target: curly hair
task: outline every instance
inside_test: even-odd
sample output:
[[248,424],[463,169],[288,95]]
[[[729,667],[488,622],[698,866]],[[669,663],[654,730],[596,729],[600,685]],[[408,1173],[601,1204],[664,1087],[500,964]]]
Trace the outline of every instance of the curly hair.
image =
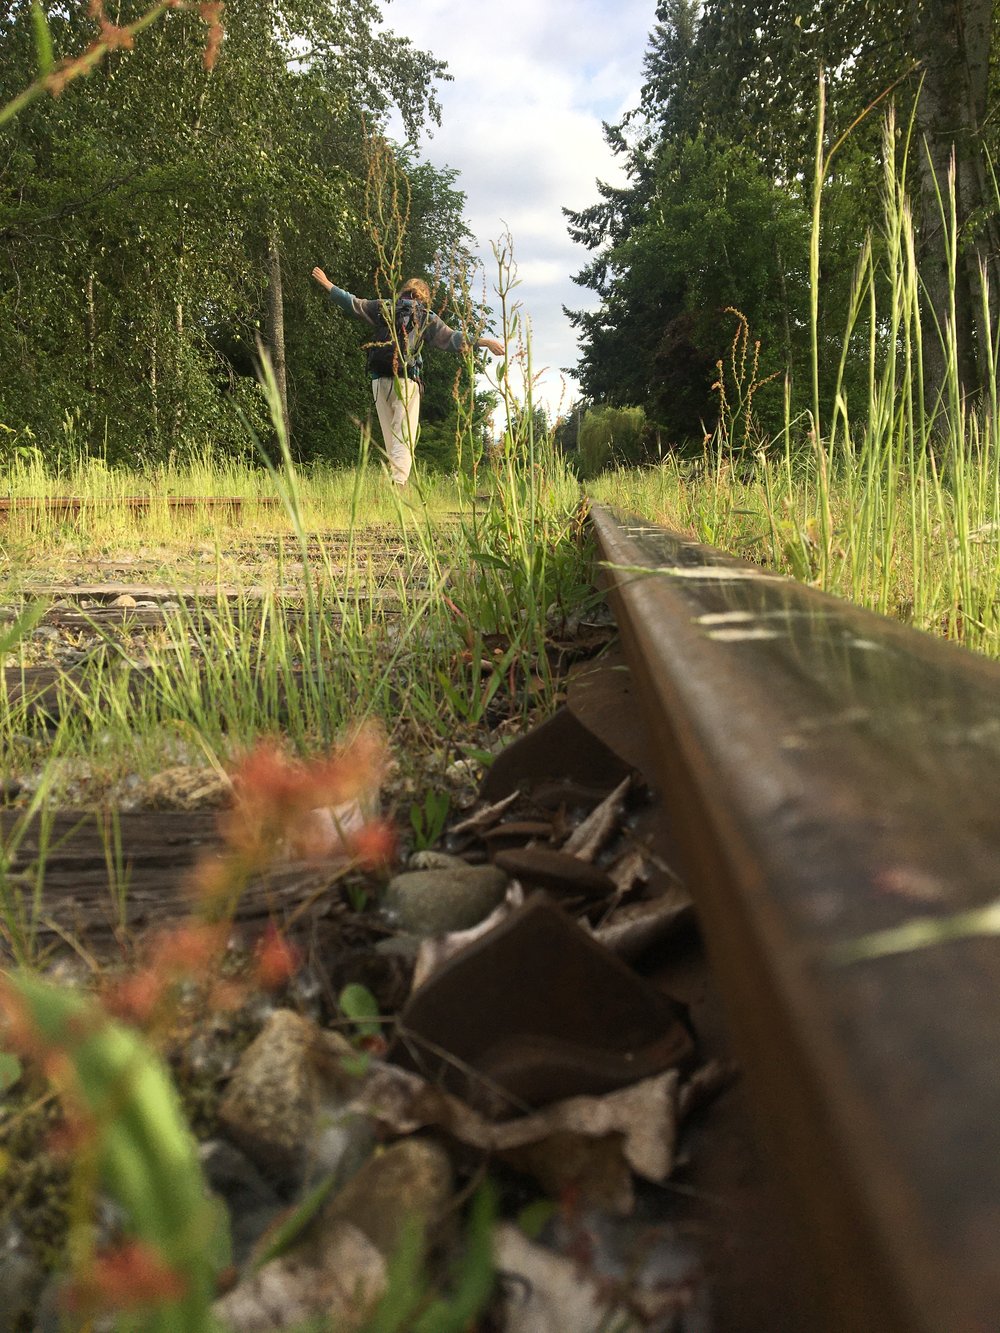
[[430,305],[431,295],[429,286],[426,281],[417,277],[408,279],[403,285],[402,290],[404,294],[411,293],[421,302],[425,305]]

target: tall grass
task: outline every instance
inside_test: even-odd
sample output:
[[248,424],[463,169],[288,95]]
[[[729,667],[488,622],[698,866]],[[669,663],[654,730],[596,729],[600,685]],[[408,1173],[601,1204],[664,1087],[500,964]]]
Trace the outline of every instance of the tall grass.
[[[862,243],[845,324],[838,373],[830,400],[819,401],[817,313],[820,297],[818,268],[813,274],[813,408],[807,417],[793,420],[786,391],[785,429],[777,440],[763,440],[723,419],[699,464],[672,459],[647,473],[610,472],[591,488],[595,497],[640,511],[713,544],[768,564],[823,589],[993,655],[1000,655],[1000,426],[996,398],[996,331],[991,331],[987,353],[989,390],[975,405],[962,399],[954,326],[948,321],[939,331],[947,370],[943,386],[933,394],[925,381],[925,313],[913,219],[905,187],[909,134],[898,137],[891,114],[885,127],[882,244],[875,248],[870,237]],[[940,189],[940,221],[948,237],[952,294],[959,248],[952,178]],[[860,342],[867,361],[867,393],[861,401],[850,401],[844,380],[849,353]],[[813,252],[817,253],[825,161],[820,147],[814,197]]]
[[[0,542],[15,553],[7,596],[32,604],[24,585],[63,579],[61,564],[110,552],[109,563],[137,551],[148,560],[134,576],[175,589],[165,626],[137,637],[108,634],[86,663],[59,683],[59,723],[42,736],[26,703],[0,710],[0,768],[6,776],[48,782],[52,800],[120,801],[124,784],[179,763],[225,765],[263,733],[282,733],[303,756],[324,750],[346,729],[375,717],[405,746],[415,736],[450,759],[480,754],[493,724],[551,706],[558,686],[548,642],[589,593],[587,551],[580,533],[579,487],[549,438],[537,436],[531,405],[531,355],[511,293],[516,276],[509,246],[498,248],[496,285],[502,296],[509,361],[526,367],[526,405],[511,400],[502,439],[469,475],[449,478],[422,475],[418,461],[405,495],[369,459],[365,435],[356,469],[297,468],[291,457],[275,387],[265,363],[264,376],[281,463],[266,469],[231,463],[215,471],[212,455],[136,477],[67,453],[48,471],[36,456],[23,456],[10,475],[11,494],[89,494],[108,503],[51,527],[36,513],[15,533],[0,531]],[[114,496],[141,493],[141,489],[278,499],[280,505],[233,520],[209,513],[189,520],[114,510]],[[45,660],[35,642],[25,639],[3,659],[8,669]],[[373,556],[371,536],[375,529],[391,550]],[[477,447],[471,412],[466,421],[468,454]],[[499,388],[507,395],[506,367],[500,367]],[[144,686],[136,691],[135,668],[142,666]]]

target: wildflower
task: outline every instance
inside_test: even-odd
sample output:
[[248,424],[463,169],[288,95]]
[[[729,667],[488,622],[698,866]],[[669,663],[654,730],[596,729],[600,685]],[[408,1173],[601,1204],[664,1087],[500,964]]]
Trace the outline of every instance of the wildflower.
[[150,967],[117,980],[107,987],[102,997],[104,1006],[109,1013],[142,1027],[147,1026],[161,1003],[167,990],[167,979]]
[[324,819],[315,813],[324,808],[346,806],[377,789],[385,764],[385,747],[380,737],[371,729],[362,731],[339,753],[307,762],[292,759],[273,741],[261,741],[238,765],[233,775],[234,804],[221,825],[224,839],[248,869],[264,868],[283,845],[292,844],[302,856],[325,856],[343,846],[341,818],[336,809]]
[[298,952],[290,942],[282,936],[274,924],[269,922],[267,930],[257,946],[255,957],[254,977],[258,984],[265,990],[276,990],[288,981],[297,969],[299,962]]
[[207,854],[201,858],[193,868],[187,882],[190,895],[198,905],[207,909],[226,904],[239,886],[239,879],[234,873],[234,868],[230,859],[213,854]]
[[168,1264],[161,1252],[145,1241],[133,1239],[96,1256],[85,1272],[78,1277],[67,1294],[67,1304],[72,1311],[126,1310],[176,1301],[185,1296],[186,1286],[184,1276]]
[[396,855],[396,834],[394,828],[386,821],[376,820],[369,822],[355,834],[351,840],[351,851],[363,868],[378,869],[389,865]]
[[157,974],[174,981],[204,975],[216,961],[225,948],[227,929],[225,925],[194,921],[184,923],[159,935],[154,942],[150,954],[150,968]]
[[126,49],[132,49],[134,42],[133,33],[126,27],[121,27],[106,21],[102,21],[100,29],[100,42],[111,51],[121,48]]
[[221,18],[225,5],[218,0],[208,0],[200,5],[199,13],[202,20],[208,27],[204,56],[204,67],[209,71],[214,67],[224,36],[224,31]]

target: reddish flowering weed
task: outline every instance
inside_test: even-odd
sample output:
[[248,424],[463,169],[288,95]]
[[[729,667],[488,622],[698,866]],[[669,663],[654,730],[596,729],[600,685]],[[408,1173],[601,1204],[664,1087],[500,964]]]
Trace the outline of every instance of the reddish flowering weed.
[[199,11],[202,21],[207,25],[208,29],[204,54],[204,65],[207,71],[214,67],[220,50],[224,35],[224,31],[221,19],[225,6],[220,0],[208,0],[200,5]]
[[119,49],[132,49],[136,35],[169,10],[196,10],[207,28],[204,56],[204,67],[209,70],[214,67],[224,39],[222,16],[225,7],[221,0],[154,0],[145,12],[130,24],[121,26],[110,21],[105,14],[103,0],[89,0],[88,15],[98,26],[98,36],[77,56],[64,58],[38,83],[54,96],[59,96],[70,82],[91,72],[109,52]]
[[259,942],[255,954],[254,979],[261,988],[267,990],[277,990],[286,983],[297,970],[300,960],[298,950],[280,934],[272,921]]
[[396,830],[387,821],[375,820],[369,822],[350,839],[351,852],[364,869],[379,869],[391,864],[396,854],[397,846]]
[[238,763],[232,775],[234,802],[222,824],[222,834],[229,848],[240,856],[247,868],[264,867],[284,845],[300,843],[308,848],[314,840],[314,812],[369,796],[378,789],[387,759],[383,740],[373,729],[362,731],[340,752],[308,761],[295,759],[275,740],[262,740]]
[[83,1274],[79,1275],[66,1295],[66,1305],[72,1312],[123,1311],[180,1300],[186,1293],[187,1287],[184,1275],[169,1265],[161,1253],[153,1245],[135,1238],[96,1256]]
[[146,964],[132,974],[116,979],[105,987],[102,998],[105,1009],[112,1014],[142,1028],[149,1028],[157,1017],[163,1014],[178,985],[186,981],[200,982],[214,976],[227,943],[227,929],[224,923],[188,921],[154,936],[146,951]]

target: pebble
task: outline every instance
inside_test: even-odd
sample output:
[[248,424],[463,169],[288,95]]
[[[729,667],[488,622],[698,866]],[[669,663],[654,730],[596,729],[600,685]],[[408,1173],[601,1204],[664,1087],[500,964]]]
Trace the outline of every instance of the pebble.
[[459,856],[434,850],[427,849],[413,852],[408,859],[407,866],[409,870],[424,870],[463,869],[467,863]]
[[386,1262],[378,1250],[360,1230],[344,1221],[327,1228],[318,1240],[296,1247],[252,1273],[213,1305],[212,1313],[220,1326],[236,1333],[273,1333],[277,1330],[334,1327],[341,1333],[352,1333],[363,1325],[386,1286]]
[[22,1320],[32,1313],[46,1279],[44,1267],[34,1250],[27,1242],[21,1230],[12,1222],[8,1222],[0,1234],[0,1333],[12,1333],[23,1325]]
[[241,1267],[250,1254],[254,1245],[284,1206],[276,1193],[245,1154],[223,1138],[215,1138],[202,1143],[199,1148],[199,1155],[206,1180],[211,1189],[223,1199],[229,1211],[234,1264]]
[[504,898],[508,876],[495,866],[469,866],[463,862],[461,866],[405,872],[393,878],[386,888],[382,906],[387,917],[401,931],[424,936],[444,934],[470,928],[490,914]]
[[341,1067],[340,1060],[357,1054],[346,1040],[290,1010],[274,1010],[260,1034],[243,1053],[219,1107],[219,1120],[226,1133],[257,1166],[297,1184],[308,1174],[333,1172],[344,1179],[366,1156],[373,1142],[372,1125],[364,1118],[343,1111],[354,1084]]
[[448,1155],[440,1145],[429,1139],[410,1137],[398,1141],[372,1158],[325,1206],[322,1216],[323,1225],[335,1221],[347,1221],[364,1233],[387,1260],[397,1252],[407,1224],[417,1221],[425,1238],[430,1228],[442,1218],[450,1203],[454,1186],[452,1169]]

